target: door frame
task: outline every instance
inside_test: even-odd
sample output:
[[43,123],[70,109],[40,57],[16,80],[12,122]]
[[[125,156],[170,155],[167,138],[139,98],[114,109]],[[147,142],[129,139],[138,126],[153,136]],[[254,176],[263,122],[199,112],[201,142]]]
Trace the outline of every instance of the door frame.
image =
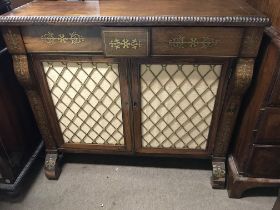
[[[191,156],[201,158],[209,157],[212,153],[215,141],[215,138],[218,127],[218,123],[221,113],[224,102],[223,100],[226,94],[226,90],[230,79],[231,67],[233,63],[233,59],[228,57],[214,57],[210,58],[202,57],[176,57],[160,57],[144,58],[136,59],[133,66],[132,71],[131,81],[132,97],[133,119],[134,128],[133,133],[135,148],[136,153],[143,154],[173,155]],[[222,67],[219,84],[216,97],[211,123],[209,130],[208,138],[208,142],[205,150],[199,149],[188,149],[166,148],[142,148],[141,121],[141,103],[140,64],[179,64],[211,64],[222,65]]]
[[[31,54],[32,63],[32,73],[34,77],[37,82],[38,90],[43,103],[44,110],[47,114],[47,125],[50,129],[55,139],[56,145],[58,150],[65,152],[75,152],[98,153],[128,153],[132,152],[133,146],[132,141],[131,118],[132,120],[131,111],[131,105],[129,84],[128,77],[127,59],[123,58],[105,58],[104,56],[96,55],[65,55],[43,54]],[[73,62],[77,61],[82,62],[109,62],[118,64],[119,76],[120,84],[121,104],[123,124],[124,145],[112,145],[106,144],[100,145],[96,144],[76,143],[64,143],[63,136],[59,124],[54,105],[45,75],[42,64],[43,61],[68,61]]]

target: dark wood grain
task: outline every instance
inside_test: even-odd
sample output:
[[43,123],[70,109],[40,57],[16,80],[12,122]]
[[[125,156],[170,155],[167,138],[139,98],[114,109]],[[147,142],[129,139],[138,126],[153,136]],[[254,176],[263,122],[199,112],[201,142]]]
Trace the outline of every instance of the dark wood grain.
[[279,179],[280,175],[280,159],[278,158],[280,151],[280,146],[270,145],[253,145],[252,152],[252,154],[249,161],[248,162],[247,166],[247,170],[246,170],[249,177],[264,178],[272,178]]
[[90,16],[133,16],[136,14],[139,16],[155,16],[159,15],[161,16],[165,15],[184,16],[219,16],[223,17],[230,16],[259,16],[264,17],[261,13],[254,9],[244,2],[237,0],[210,0],[206,1],[202,0],[181,0],[171,3],[167,0],[157,0],[153,1],[145,0],[142,1],[128,0],[123,1],[119,0],[110,1],[104,0],[99,1],[72,2],[48,1],[41,1],[29,3],[29,4],[6,14],[4,16],[69,16],[77,16],[81,15]]
[[252,6],[259,11],[263,12],[266,16],[267,15],[270,19],[271,17],[272,25],[278,28],[280,27],[280,5],[278,1],[276,0],[243,0],[246,1]]
[[255,143],[264,144],[280,144],[280,108],[278,107],[267,107],[262,111],[261,112],[259,122],[256,128],[258,130],[256,133]]
[[82,2],[44,1],[33,2],[0,17],[0,23],[15,25],[22,24],[65,24],[69,23],[76,24],[103,24],[136,25],[140,26],[152,24],[166,24],[172,25],[176,24],[191,25],[224,25],[263,26],[268,25],[269,21],[267,18],[243,1],[229,0],[211,0],[207,1],[201,0],[180,0],[171,3],[167,0],[143,1],[137,1],[133,0],[127,1],[122,0],[114,1],[83,1]]

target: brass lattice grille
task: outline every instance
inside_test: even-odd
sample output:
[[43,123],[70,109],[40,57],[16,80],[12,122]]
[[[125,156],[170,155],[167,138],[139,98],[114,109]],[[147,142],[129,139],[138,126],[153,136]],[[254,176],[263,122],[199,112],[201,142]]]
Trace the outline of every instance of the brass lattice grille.
[[166,148],[201,149],[206,149],[208,136],[218,87],[221,70],[221,65],[191,65],[161,64],[141,64],[141,112],[142,144],[143,147]]
[[124,145],[122,117],[121,105],[120,86],[118,76],[118,65],[105,63],[81,62],[43,62],[43,66],[59,122],[65,143],[109,144],[114,145]]

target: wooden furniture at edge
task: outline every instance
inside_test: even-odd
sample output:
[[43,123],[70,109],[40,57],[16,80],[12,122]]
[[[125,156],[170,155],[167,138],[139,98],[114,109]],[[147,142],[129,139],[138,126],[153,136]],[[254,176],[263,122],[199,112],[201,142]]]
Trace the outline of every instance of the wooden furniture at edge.
[[[38,153],[42,148],[43,144],[31,110],[27,98],[23,89],[18,82],[13,72],[13,64],[12,57],[8,52],[2,36],[0,36],[0,114],[1,118],[0,123],[0,192],[18,193],[23,179],[30,168]],[[0,1],[0,12],[3,13],[10,10],[10,1]]]
[[60,172],[59,160],[62,153],[100,153],[134,155],[163,155],[183,157],[212,158],[212,187],[223,188],[225,183],[225,166],[226,156],[233,128],[243,94],[250,83],[255,59],[265,26],[269,25],[269,19],[243,2],[234,0],[179,0],[171,3],[165,0],[157,1],[118,1],[97,1],[79,2],[47,1],[33,2],[1,16],[0,22],[5,40],[9,50],[13,57],[16,75],[26,91],[46,146],[45,174],[49,179],[57,179]]
[[279,130],[280,126],[280,97],[280,75],[279,66],[280,55],[279,51],[280,47],[280,34],[275,28],[270,27],[266,29],[262,49],[263,53],[261,53],[258,60],[262,62],[258,66],[254,81],[247,96],[248,100],[247,105],[244,106],[244,113],[234,143],[235,147],[228,161],[228,192],[230,197],[235,198],[240,198],[243,192],[250,188],[267,186],[280,186],[280,161],[279,156],[280,148],[279,144],[280,136]]

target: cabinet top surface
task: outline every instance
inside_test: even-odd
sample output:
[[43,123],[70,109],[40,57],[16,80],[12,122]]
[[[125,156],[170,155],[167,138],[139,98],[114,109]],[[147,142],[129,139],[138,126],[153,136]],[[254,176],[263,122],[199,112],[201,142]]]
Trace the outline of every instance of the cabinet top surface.
[[98,1],[84,1],[76,2],[54,1],[35,1],[27,4],[1,16],[0,17],[0,25],[18,25],[41,24],[80,24],[78,25],[88,24],[131,25],[129,24],[138,25],[190,25],[220,25],[224,26],[228,25],[239,26],[264,26],[269,24],[269,19],[243,1],[237,0],[178,0],[174,1],[166,0],[103,0]]

